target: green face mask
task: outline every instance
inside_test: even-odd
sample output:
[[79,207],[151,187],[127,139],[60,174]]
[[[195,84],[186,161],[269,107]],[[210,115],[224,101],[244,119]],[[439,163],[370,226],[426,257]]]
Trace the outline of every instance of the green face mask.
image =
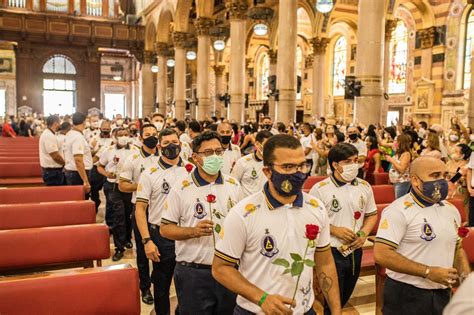
[[203,165],[202,167],[205,172],[210,175],[216,175],[220,170],[221,169],[224,162],[223,156],[219,156],[214,154],[214,155],[207,157],[206,156],[203,160]]

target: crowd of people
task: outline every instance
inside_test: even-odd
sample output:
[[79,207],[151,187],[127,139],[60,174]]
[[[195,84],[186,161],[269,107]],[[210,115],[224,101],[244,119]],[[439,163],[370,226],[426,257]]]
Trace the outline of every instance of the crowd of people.
[[[458,211],[446,199],[463,199],[470,225],[474,225],[474,133],[454,115],[449,130],[409,118],[405,124],[398,122],[390,126],[349,124],[322,118],[312,123],[281,123],[266,117],[242,125],[214,117],[206,121],[170,119],[158,113],[142,119],[131,119],[116,115],[113,120],[76,113],[70,116],[26,117],[19,120],[8,116],[2,127],[3,137],[39,137],[40,161],[45,185],[82,185],[87,197],[95,202],[97,211],[101,203],[100,192],[105,194],[105,220],[110,229],[115,248],[112,261],[121,261],[126,250],[136,246],[136,256],[143,302],[155,305],[156,314],[170,314],[169,293],[172,279],[176,287],[178,302],[177,314],[315,314],[312,306],[317,292],[323,296],[326,314],[339,314],[353,293],[360,272],[363,246],[377,222],[377,209],[371,187],[378,173],[388,173],[389,181],[394,185],[396,200],[383,212],[375,243],[375,259],[379,264],[388,268],[385,289],[384,314],[441,314],[449,302],[451,287],[465,279],[470,271],[466,255],[460,247],[457,230],[462,224]],[[303,184],[310,175],[328,176],[307,193],[302,193]],[[450,305],[447,309],[463,307]]]

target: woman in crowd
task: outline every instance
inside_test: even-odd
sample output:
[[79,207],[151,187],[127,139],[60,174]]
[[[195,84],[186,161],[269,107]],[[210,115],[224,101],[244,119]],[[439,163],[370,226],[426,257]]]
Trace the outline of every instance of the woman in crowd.
[[428,135],[426,144],[426,148],[421,152],[420,156],[429,156],[434,157],[440,159],[442,158],[440,146],[440,139],[436,133],[432,132],[431,131]]
[[464,144],[457,144],[454,152],[451,156],[448,162],[446,163],[449,174],[449,178],[453,178],[457,180],[453,183],[449,181],[449,198],[458,198],[464,200],[464,205],[466,210],[468,209],[469,195],[467,188],[466,176],[467,172],[467,166],[472,150],[468,145]]
[[394,185],[395,193],[395,198],[398,198],[408,193],[410,189],[410,180],[409,169],[411,162],[412,158],[411,149],[411,142],[412,140],[410,136],[406,134],[402,134],[397,137],[397,149],[393,157],[385,153],[385,158],[391,165],[389,173],[390,182]]
[[375,184],[374,178],[374,174],[383,173],[384,170],[381,166],[381,159],[380,152],[378,148],[378,143],[376,137],[372,136],[367,136],[365,140],[367,145],[368,151],[366,160],[364,168],[366,181],[373,185]]
[[255,137],[257,129],[255,125],[253,124],[248,124],[243,126],[243,134],[245,134],[241,138],[240,148],[243,155],[246,155],[252,153],[254,149]]
[[28,119],[23,119],[20,121],[19,128],[19,136],[28,137],[32,137],[32,129]]
[[393,152],[394,140],[396,137],[396,129],[393,127],[388,127],[384,129],[382,133],[379,131],[383,129],[381,128],[376,131],[377,139],[379,147],[379,149],[382,154],[381,161],[384,171],[388,171],[390,166],[390,163],[385,159],[385,155],[393,156]]

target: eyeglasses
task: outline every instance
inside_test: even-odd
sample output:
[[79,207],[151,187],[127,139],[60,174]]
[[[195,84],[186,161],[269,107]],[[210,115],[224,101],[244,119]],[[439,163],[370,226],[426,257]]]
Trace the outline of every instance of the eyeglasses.
[[278,166],[283,169],[284,173],[290,174],[295,173],[299,171],[303,173],[307,173],[309,172],[311,168],[311,164],[307,162],[303,162],[305,163],[297,164],[291,164],[287,163],[279,164],[271,164],[271,166]]
[[212,149],[207,149],[203,151],[196,153],[204,155],[206,157],[208,157],[214,155],[214,154],[218,156],[222,156],[224,153],[224,149],[220,148],[214,150]]

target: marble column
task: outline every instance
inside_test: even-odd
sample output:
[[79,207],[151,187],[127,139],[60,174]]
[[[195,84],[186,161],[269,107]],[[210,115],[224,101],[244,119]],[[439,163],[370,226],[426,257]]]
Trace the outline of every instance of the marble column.
[[226,4],[230,19],[230,32],[231,44],[229,78],[229,93],[231,98],[228,118],[242,124],[244,120],[245,76],[245,64],[246,34],[246,14],[248,6],[247,1],[241,0],[234,0]]
[[198,42],[197,63],[197,87],[198,111],[197,116],[199,120],[203,120],[206,116],[210,118],[211,116],[210,100],[209,81],[209,67],[210,47],[211,43],[210,41],[209,30],[213,23],[212,19],[204,17],[198,17],[195,22],[195,24]]
[[357,122],[367,125],[380,122],[381,116],[381,109],[384,103],[383,98],[383,70],[384,48],[384,30],[385,26],[384,19],[385,13],[384,11],[385,1],[375,0],[359,0],[358,13],[358,22],[357,37],[358,41],[357,50],[358,51],[356,65],[356,80],[360,81],[362,86],[361,92],[361,96],[355,98],[355,111],[354,116]]
[[181,120],[185,118],[186,102],[186,54],[185,43],[187,38],[186,33],[182,32],[173,32],[173,38],[175,51],[174,84],[174,90],[175,112],[175,118]]
[[[269,62],[269,76],[275,75],[276,77],[277,63],[277,50],[269,50],[268,52],[270,64]],[[269,100],[269,111],[268,115],[274,120],[275,120],[276,112],[276,106],[275,97],[270,95]]]
[[[384,59],[384,65],[383,84],[384,92],[388,94],[389,92],[390,67],[390,42],[392,34],[397,24],[397,20],[387,20],[385,24],[385,36]],[[381,114],[381,123],[384,125],[387,119],[388,105],[388,100],[384,99],[384,103]]]
[[159,70],[157,74],[157,84],[156,88],[157,94],[157,112],[165,116],[167,112],[166,104],[167,99],[167,67],[166,63],[167,59],[167,56],[169,52],[168,48],[168,44],[163,42],[156,42],[154,46],[156,53],[158,57],[158,62],[157,63]]
[[432,55],[434,43],[435,33],[435,27],[433,26],[419,31],[419,35],[421,47],[421,77],[430,80],[432,75]]
[[144,116],[148,115],[153,112],[154,108],[154,103],[155,99],[154,94],[154,86],[153,74],[151,71],[152,64],[153,62],[154,56],[153,52],[149,51],[144,51],[144,62],[141,67],[142,75],[142,112]]
[[313,93],[312,102],[311,117],[317,119],[327,114],[325,108],[325,97],[328,95],[324,88],[325,78],[325,68],[326,48],[328,44],[329,40],[326,38],[322,38],[316,37],[311,40],[313,47],[313,78],[312,85]]
[[[223,65],[216,65],[212,68],[214,68],[215,78],[215,92],[216,98],[225,94],[225,89],[224,72],[225,66]],[[215,107],[214,112],[215,112],[215,116],[219,118],[224,116],[225,109],[224,104],[224,102],[220,101],[217,99],[215,103]]]
[[297,35],[297,15],[298,1],[290,0],[282,0],[279,2],[278,31],[278,45],[277,78],[277,87],[279,91],[279,99],[276,111],[276,120],[286,124],[295,119],[296,93],[296,57]]

